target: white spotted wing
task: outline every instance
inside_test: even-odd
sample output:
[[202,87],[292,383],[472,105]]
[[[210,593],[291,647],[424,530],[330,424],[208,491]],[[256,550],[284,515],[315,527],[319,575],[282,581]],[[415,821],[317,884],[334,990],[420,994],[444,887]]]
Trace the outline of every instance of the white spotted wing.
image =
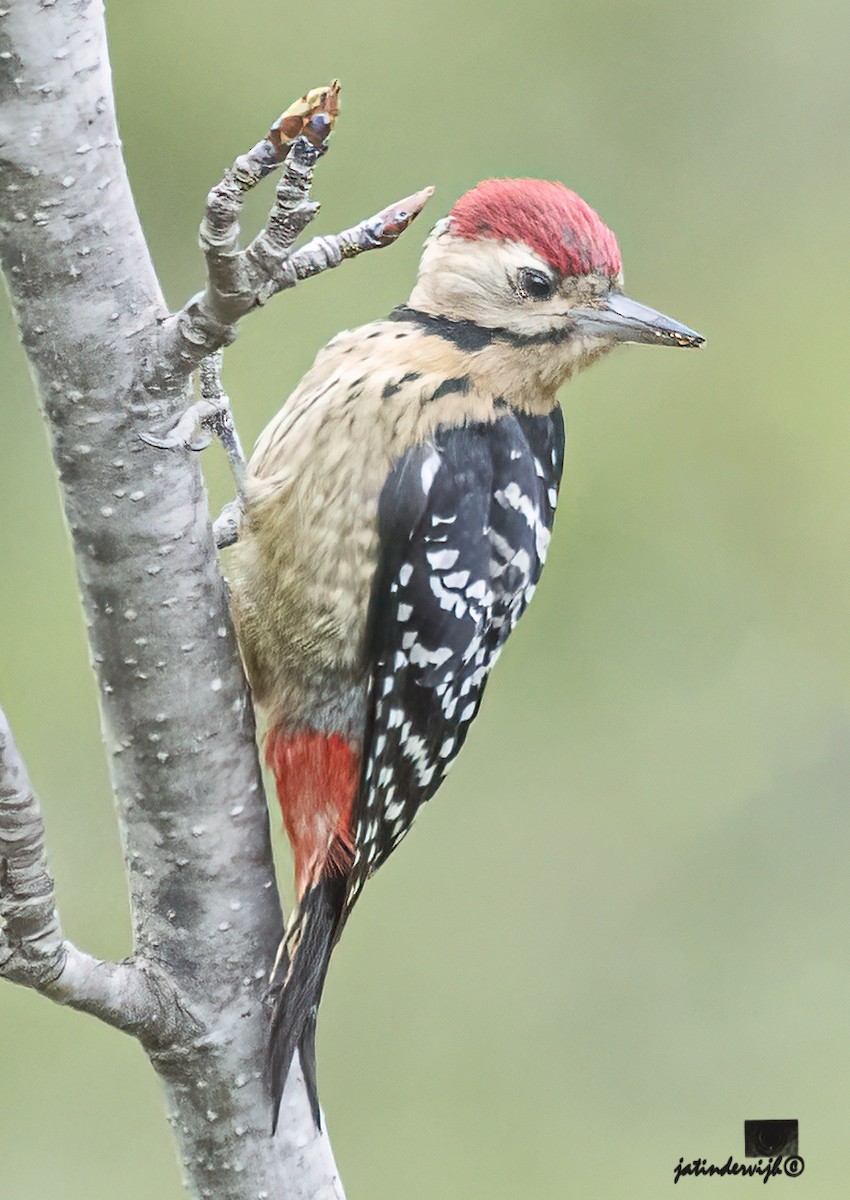
[[370,720],[364,749],[362,778],[355,811],[355,856],[347,902],[352,905],[366,877],[382,863],[410,827],[418,807],[433,795],[460,748],[477,712],[490,668],[533,594],[545,560],[563,462],[564,432],[559,408],[546,417],[529,417],[509,410],[499,420],[438,431],[431,445],[412,448],[396,464],[381,495],[379,518],[381,559],[371,606],[368,648],[372,669]]

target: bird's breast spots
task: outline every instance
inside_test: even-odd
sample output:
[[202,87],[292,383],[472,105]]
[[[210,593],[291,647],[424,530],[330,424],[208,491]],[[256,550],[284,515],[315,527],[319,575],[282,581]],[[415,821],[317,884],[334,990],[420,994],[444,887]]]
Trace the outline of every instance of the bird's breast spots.
[[409,371],[396,381],[391,381],[386,384],[382,390],[381,397],[384,401],[390,399],[401,391],[404,386],[408,384],[414,383],[421,378],[421,373],[417,371]]
[[446,379],[442,382],[429,394],[423,397],[424,402],[431,403],[449,395],[456,393],[465,397],[471,389],[471,377],[466,374],[461,376]]
[[360,775],[359,746],[338,734],[307,729],[291,732],[277,726],[269,730],[266,746],[266,759],[274,774],[285,826],[293,850],[298,898],[320,877],[348,872],[353,855],[352,813]]

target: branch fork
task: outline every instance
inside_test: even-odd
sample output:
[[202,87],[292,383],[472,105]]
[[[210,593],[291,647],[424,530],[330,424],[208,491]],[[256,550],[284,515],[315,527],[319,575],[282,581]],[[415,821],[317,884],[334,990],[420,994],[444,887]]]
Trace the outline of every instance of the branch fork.
[[136,1034],[146,1044],[161,1045],[176,1040],[179,1026],[188,1025],[176,1001],[176,988],[159,972],[145,969],[133,962],[114,963],[101,961],[83,952],[64,938],[56,907],[53,881],[48,871],[42,812],[4,712],[0,709],[0,978],[33,988],[57,1002],[89,1012],[108,1023]]
[[[209,194],[199,236],[207,267],[207,286],[160,326],[152,362],[169,377],[189,374],[205,358],[235,339],[238,320],[283,290],[359,254],[391,245],[419,214],[434,191],[430,186],[398,201],[341,233],[316,238],[296,250],[295,242],[320,209],[310,196],[315,167],[325,151],[339,112],[339,83],[335,79],[328,86],[312,89],[290,106],[274,124],[266,138],[237,159]],[[264,228],[244,250],[239,247],[239,220],[245,194],[281,165],[283,172]]]

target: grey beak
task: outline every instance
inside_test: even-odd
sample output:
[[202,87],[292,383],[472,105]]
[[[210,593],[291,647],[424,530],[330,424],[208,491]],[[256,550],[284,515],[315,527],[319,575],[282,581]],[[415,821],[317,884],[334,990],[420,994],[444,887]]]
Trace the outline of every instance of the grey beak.
[[605,338],[611,341],[689,347],[697,347],[703,344],[705,339],[698,333],[649,307],[634,301],[619,292],[610,292],[600,309],[574,309],[571,314],[580,333]]

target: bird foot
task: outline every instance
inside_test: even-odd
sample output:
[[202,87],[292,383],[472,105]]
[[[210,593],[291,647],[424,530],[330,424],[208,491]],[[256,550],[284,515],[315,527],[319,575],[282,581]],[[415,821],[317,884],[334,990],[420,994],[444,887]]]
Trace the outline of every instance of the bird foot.
[[187,408],[169,432],[162,435],[156,435],[148,431],[140,434],[141,439],[150,446],[161,449],[185,449],[197,452],[207,448],[215,436],[221,437],[221,433],[228,424],[233,429],[232,418],[227,397],[216,397],[215,399],[203,398]]
[[244,508],[241,497],[226,504],[213,523],[213,532],[217,548],[222,549],[233,545],[238,541],[240,528],[244,517]]
[[221,384],[222,353],[218,350],[200,363],[201,398],[186,409],[168,433],[159,435],[148,432],[141,433],[140,437],[146,444],[159,449],[186,449],[197,452],[207,448],[215,437],[220,441],[227,454],[237,489],[237,498],[226,505],[213,525],[216,545],[220,548],[234,544],[238,540],[239,530],[244,514],[243,489],[246,470],[246,461],[233,419],[229,399]]

